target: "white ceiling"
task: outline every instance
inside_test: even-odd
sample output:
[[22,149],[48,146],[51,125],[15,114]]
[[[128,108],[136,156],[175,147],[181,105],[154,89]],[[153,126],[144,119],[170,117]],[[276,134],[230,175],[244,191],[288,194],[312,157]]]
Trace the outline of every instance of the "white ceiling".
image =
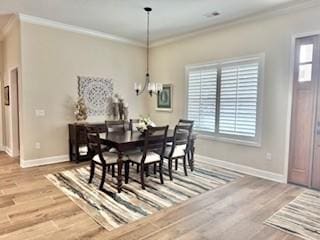
[[[146,15],[143,8],[149,6],[153,8],[150,21],[151,27],[151,40],[156,41],[202,29],[244,17],[279,8],[308,1],[309,0],[1,0],[0,7],[0,14],[19,13],[48,19],[64,23],[119,36],[139,41],[145,41],[146,23]],[[203,16],[214,11],[221,12],[221,16],[209,18]],[[0,17],[0,28],[8,20],[8,16]]]

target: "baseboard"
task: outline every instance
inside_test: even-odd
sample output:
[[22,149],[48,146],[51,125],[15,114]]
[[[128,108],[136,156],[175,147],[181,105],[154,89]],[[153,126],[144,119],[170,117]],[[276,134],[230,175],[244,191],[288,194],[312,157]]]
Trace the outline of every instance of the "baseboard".
[[65,162],[69,161],[69,156],[67,155],[59,155],[61,156],[56,156],[44,158],[35,159],[29,160],[25,160],[21,159],[20,161],[20,165],[22,168],[26,168],[40,166],[52,164]]
[[5,152],[11,157],[14,157],[12,149],[6,146],[3,147]]
[[279,174],[268,171],[262,170],[247,166],[237,164],[220,160],[214,159],[209,157],[198,155],[196,155],[195,158],[204,161],[209,161],[213,163],[215,165],[219,167],[223,167],[224,168],[242,173],[253,176],[273,181],[282,183],[286,183],[287,181],[284,175]]
[[0,151],[5,151],[5,147],[1,145],[0,146]]

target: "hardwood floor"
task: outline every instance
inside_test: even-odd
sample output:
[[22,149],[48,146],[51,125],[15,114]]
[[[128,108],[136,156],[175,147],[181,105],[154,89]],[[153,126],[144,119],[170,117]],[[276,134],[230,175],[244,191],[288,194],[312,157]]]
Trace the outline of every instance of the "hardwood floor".
[[97,224],[67,197],[44,177],[46,174],[79,166],[71,163],[66,163],[27,169],[21,169],[17,161],[0,152],[0,239],[11,240],[26,240],[33,239],[40,240],[61,239],[65,240],[72,239],[155,239],[159,240],[169,239],[248,240],[294,240],[298,238],[264,225],[263,221],[284,205],[295,198],[303,189],[296,186],[277,183],[253,177],[247,176],[213,191],[208,192],[172,208],[166,209],[158,213],[109,232]]

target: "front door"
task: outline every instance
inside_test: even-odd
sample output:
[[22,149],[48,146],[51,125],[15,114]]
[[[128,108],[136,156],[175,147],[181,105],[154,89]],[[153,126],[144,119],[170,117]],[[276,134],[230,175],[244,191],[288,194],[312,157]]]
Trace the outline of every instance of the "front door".
[[320,189],[320,110],[317,110],[320,108],[319,79],[319,49],[320,35],[310,36],[311,37],[300,38],[296,40],[294,71],[293,98],[290,147],[288,180],[289,182],[301,185]]

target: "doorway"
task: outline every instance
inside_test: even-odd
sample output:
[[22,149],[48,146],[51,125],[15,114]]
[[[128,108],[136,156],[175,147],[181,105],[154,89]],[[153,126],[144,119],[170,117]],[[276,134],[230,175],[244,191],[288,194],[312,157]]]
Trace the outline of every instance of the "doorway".
[[20,142],[19,111],[19,75],[18,68],[16,67],[10,70],[10,88],[11,86],[10,92],[11,98],[10,96],[11,104],[11,132],[12,140],[11,138],[12,153],[13,157],[19,157],[20,153]]
[[305,37],[296,39],[295,48],[293,95],[292,114],[291,124],[290,145],[288,178],[288,182],[316,189],[320,189],[320,82],[320,35]]

